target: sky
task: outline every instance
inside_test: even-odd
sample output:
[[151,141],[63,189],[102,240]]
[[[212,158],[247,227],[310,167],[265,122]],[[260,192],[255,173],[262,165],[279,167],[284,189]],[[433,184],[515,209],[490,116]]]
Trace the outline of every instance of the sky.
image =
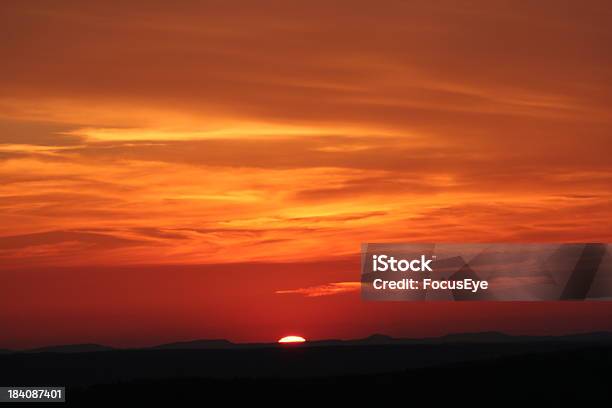
[[528,4],[505,1],[238,1],[30,2],[4,1],[0,6],[0,55],[0,323],[0,347],[25,347],[73,342],[131,345],[221,336],[236,341],[269,341],[291,333],[313,338],[350,338],[376,332],[417,337],[459,331],[500,330],[519,333],[612,330],[612,306],[601,304],[378,304],[359,300],[359,249],[362,242],[612,242],[612,112],[612,8],[607,1],[541,1]]

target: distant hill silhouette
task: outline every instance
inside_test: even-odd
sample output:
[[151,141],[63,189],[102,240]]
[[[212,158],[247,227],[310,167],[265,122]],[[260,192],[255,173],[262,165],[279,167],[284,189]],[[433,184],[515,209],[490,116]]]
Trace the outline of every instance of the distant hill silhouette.
[[396,339],[386,335],[380,334],[374,334],[365,338],[349,341],[349,343],[368,344],[383,344],[394,343],[403,340],[401,339]]
[[[439,344],[484,343],[490,344],[499,343],[510,343],[561,342],[612,342],[612,332],[599,332],[572,334],[557,336],[518,336],[492,331],[490,332],[460,333],[428,338],[395,338],[382,334],[374,334],[364,338],[347,340],[333,339],[314,340],[298,344],[294,344],[290,346],[303,348],[312,347],[349,346],[376,345],[406,345]],[[276,347],[286,347],[275,343],[234,343],[225,339],[200,339],[196,340],[176,342],[162,344],[150,347],[136,348],[136,350],[203,350],[234,349],[252,349]],[[97,344],[70,344],[68,345],[59,345],[23,350],[16,350],[0,349],[0,354],[5,354],[17,352],[40,353],[76,353],[118,350],[135,350],[133,349],[123,349]]]
[[84,353],[106,351],[115,350],[114,348],[107,346],[96,344],[74,344],[72,345],[61,345],[44,347],[26,350],[25,351],[29,353],[45,353],[49,352],[56,353]]
[[515,336],[506,334],[499,332],[481,332],[477,333],[450,334],[442,337],[425,339],[423,340],[428,343],[494,343],[517,342],[544,342],[549,341],[572,342],[612,342],[612,333],[608,332],[600,332],[584,333],[556,336]]
[[210,340],[196,340],[192,341],[178,342],[163,344],[157,346],[151,347],[152,349],[167,350],[171,350],[182,349],[186,350],[193,349],[224,349],[236,347],[237,345],[227,340],[223,339],[214,339]]
[[273,343],[249,344],[235,344],[225,340],[200,340],[165,344],[150,348],[136,349],[116,349],[94,344],[56,346],[0,355],[0,382],[15,383],[19,379],[24,383],[96,384],[145,378],[170,378],[187,376],[210,378],[310,377],[324,375],[335,376],[386,372],[458,362],[466,362],[514,355],[604,346],[612,348],[612,335],[608,333],[595,333],[553,337],[512,336],[494,332],[458,334],[428,339],[396,339],[381,334],[354,340],[327,340],[288,345]]
[[[427,339],[428,341],[435,342],[447,342],[451,343],[456,342],[504,342],[521,340],[525,337],[521,336],[514,336],[499,332],[480,332],[476,333],[471,333],[451,334],[435,338]],[[529,338],[533,338],[533,336],[529,336]]]

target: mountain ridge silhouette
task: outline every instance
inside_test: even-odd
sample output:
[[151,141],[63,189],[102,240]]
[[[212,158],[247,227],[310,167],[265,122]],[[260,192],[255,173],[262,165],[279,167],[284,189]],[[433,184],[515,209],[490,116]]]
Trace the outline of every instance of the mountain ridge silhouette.
[[[558,335],[513,335],[495,331],[480,332],[452,333],[435,337],[413,338],[398,338],[378,333],[373,334],[363,338],[342,340],[343,339],[329,339],[313,340],[298,344],[290,344],[291,347],[349,346],[356,345],[399,345],[473,343],[503,343],[522,342],[559,341],[612,342],[612,332],[593,332]],[[235,343],[226,339],[195,339],[161,344],[152,346],[127,348],[123,347],[114,347],[101,344],[91,343],[64,344],[39,347],[28,349],[0,349],[0,354],[23,353],[85,353],[124,350],[192,350],[239,349],[249,349],[273,347],[287,347],[276,342],[248,343]]]

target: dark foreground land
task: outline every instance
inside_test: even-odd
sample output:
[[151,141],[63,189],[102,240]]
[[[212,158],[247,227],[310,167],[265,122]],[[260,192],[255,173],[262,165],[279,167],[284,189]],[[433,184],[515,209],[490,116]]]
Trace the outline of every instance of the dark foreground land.
[[103,405],[112,406],[121,402],[164,402],[178,407],[193,402],[212,404],[239,402],[292,405],[307,402],[326,406],[330,401],[353,402],[398,402],[403,405],[417,402],[480,402],[494,404],[512,401],[581,405],[612,401],[612,342],[600,339],[590,341],[552,338],[535,340],[463,342],[436,342],[429,344],[402,343],[301,346],[276,346],[216,349],[173,349],[113,350],[82,352],[22,352],[0,355],[0,385],[46,385],[67,386],[67,403],[79,406]]

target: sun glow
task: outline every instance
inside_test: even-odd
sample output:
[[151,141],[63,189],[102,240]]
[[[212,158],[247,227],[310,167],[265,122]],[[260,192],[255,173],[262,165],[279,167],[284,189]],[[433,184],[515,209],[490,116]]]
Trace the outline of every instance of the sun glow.
[[298,336],[287,336],[278,340],[278,343],[302,343],[306,341],[305,338]]

